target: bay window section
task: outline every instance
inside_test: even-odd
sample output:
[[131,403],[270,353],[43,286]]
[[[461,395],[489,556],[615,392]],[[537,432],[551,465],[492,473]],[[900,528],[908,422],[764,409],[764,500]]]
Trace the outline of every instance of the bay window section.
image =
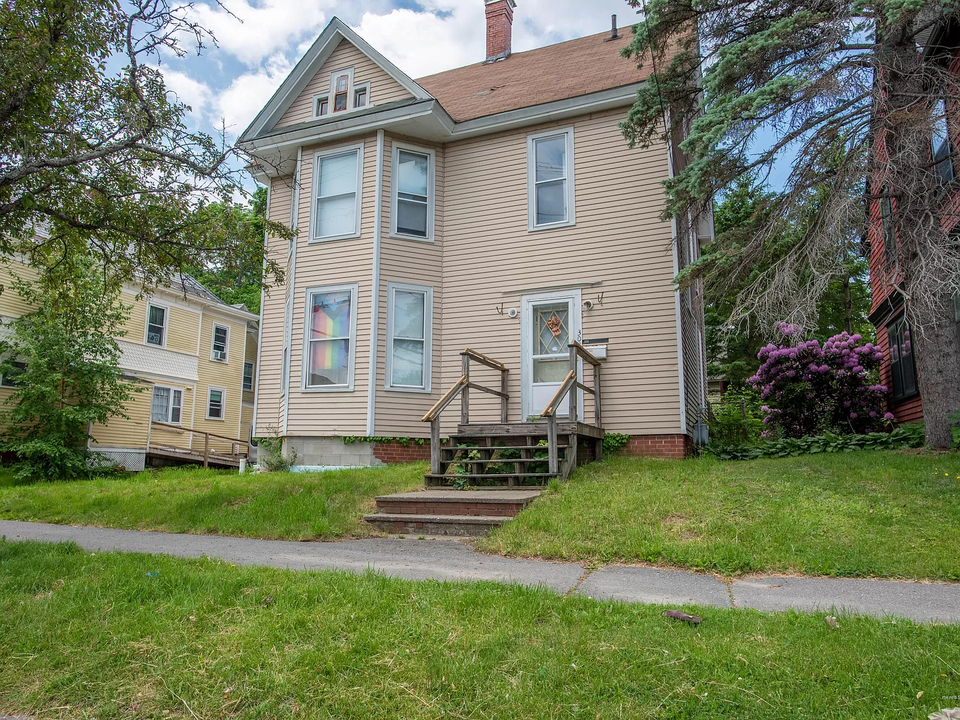
[[307,289],[305,324],[303,390],[330,390],[349,391],[353,389],[357,285],[322,288]]
[[394,169],[392,183],[391,234],[404,238],[433,241],[433,228],[435,179],[435,153],[430,150],[394,145],[392,166]]
[[431,384],[430,375],[431,365],[433,289],[429,287],[394,283],[388,283],[388,319],[386,389],[429,392]]
[[573,166],[573,128],[558,132],[554,131],[528,136],[528,229],[532,230],[571,225],[575,224]]
[[360,188],[362,160],[362,145],[344,151],[340,149],[317,155],[314,173],[314,185],[313,240],[330,240],[358,236],[360,231]]

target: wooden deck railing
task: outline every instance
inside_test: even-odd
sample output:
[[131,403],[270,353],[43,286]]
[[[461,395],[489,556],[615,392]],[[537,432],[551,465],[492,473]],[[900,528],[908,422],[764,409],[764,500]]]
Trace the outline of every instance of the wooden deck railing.
[[[227,456],[239,464],[239,459],[249,457],[249,446],[247,441],[241,439],[155,421],[151,421],[151,432],[148,437],[146,453],[150,453],[151,448],[172,453],[181,453],[185,459],[198,459],[202,456],[204,469],[208,467],[211,456],[220,457]],[[155,429],[172,434],[189,435],[189,440],[184,447],[173,445],[165,445],[154,441],[151,433]],[[230,453],[221,453],[211,446],[211,438],[214,442],[223,441],[230,444]],[[193,448],[193,440],[195,436],[203,436],[203,451]]]
[[[570,342],[569,347],[569,357],[570,369],[560,386],[541,414],[541,418],[546,418],[547,428],[549,471],[553,473],[559,473],[559,453],[557,433],[557,411],[565,397],[569,397],[568,405],[570,422],[578,422],[580,391],[594,395],[594,424],[598,427],[602,427],[601,390],[601,362],[578,342]],[[592,367],[593,388],[586,386],[581,380],[579,358]]]
[[[431,474],[442,474],[441,461],[440,415],[459,395],[461,402],[461,424],[465,425],[470,423],[470,389],[499,397],[501,402],[501,423],[508,423],[508,368],[502,363],[467,347],[460,355],[462,360],[462,375],[457,381],[431,409],[423,416],[422,421],[431,423]],[[501,381],[499,391],[471,381],[470,376],[471,361],[500,372]]]

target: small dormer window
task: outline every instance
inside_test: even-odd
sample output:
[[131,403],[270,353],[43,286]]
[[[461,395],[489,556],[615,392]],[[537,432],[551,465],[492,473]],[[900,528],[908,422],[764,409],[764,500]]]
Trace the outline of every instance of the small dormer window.
[[368,92],[368,88],[364,86],[356,89],[354,93],[354,109],[364,108],[367,104]]
[[335,80],[334,99],[334,112],[340,112],[348,109],[348,99],[349,81],[350,79],[348,74],[337,75]]
[[316,98],[316,102],[315,115],[318,117],[322,117],[328,115],[329,111],[329,99],[326,97]]

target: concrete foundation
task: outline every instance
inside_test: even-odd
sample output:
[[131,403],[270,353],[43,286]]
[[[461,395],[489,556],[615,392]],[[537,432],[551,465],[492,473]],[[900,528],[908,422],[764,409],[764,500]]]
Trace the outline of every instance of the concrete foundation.
[[381,467],[386,464],[374,456],[374,443],[360,442],[347,444],[337,437],[287,437],[283,443],[283,452],[286,457],[291,457],[291,451],[297,452],[293,470],[301,466],[309,468]]

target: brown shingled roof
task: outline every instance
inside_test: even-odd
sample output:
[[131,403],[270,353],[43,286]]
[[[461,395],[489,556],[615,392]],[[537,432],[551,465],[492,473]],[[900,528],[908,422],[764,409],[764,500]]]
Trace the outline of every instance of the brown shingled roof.
[[611,34],[607,32],[511,55],[505,60],[489,64],[480,63],[421,78],[416,82],[438,100],[440,104],[457,122],[569,98],[640,82],[650,74],[649,62],[639,71],[635,60],[622,58],[619,53],[633,38],[628,34],[613,41],[607,41]]

